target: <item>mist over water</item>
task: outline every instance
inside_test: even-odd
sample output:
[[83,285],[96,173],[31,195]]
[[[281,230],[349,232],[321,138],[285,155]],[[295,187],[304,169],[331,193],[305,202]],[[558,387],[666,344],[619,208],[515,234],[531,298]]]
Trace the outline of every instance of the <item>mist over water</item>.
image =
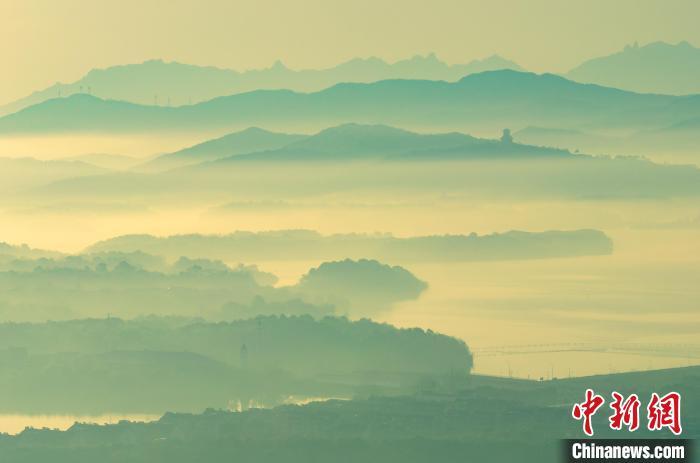
[[[474,373],[536,379],[541,378],[579,376],[695,365],[700,364],[700,343],[696,340],[700,320],[696,308],[700,295],[694,277],[700,269],[698,253],[688,248],[688,243],[696,242],[700,235],[697,231],[660,231],[619,230],[610,233],[617,243],[614,255],[531,261],[448,263],[415,263],[406,266],[419,277],[428,282],[429,288],[418,300],[399,303],[376,318],[381,321],[404,327],[420,326],[463,339],[468,343],[475,357]],[[268,262],[260,266],[280,276],[280,284],[292,284],[313,262]]]
[[[1,218],[9,242],[26,242],[33,247],[79,252],[95,242],[120,234],[149,233],[160,236],[195,232],[225,234],[242,226],[251,231],[302,228],[331,233],[390,231],[399,236],[505,231],[509,229],[537,230],[593,227],[605,230],[614,241],[613,255],[535,260],[483,262],[415,262],[398,260],[387,263],[403,266],[428,283],[428,290],[416,300],[401,302],[380,312],[375,318],[401,327],[421,326],[465,340],[475,354],[475,373],[535,378],[562,377],[659,368],[697,364],[700,346],[695,339],[700,320],[696,311],[700,293],[692,278],[700,269],[700,255],[697,246],[700,230],[690,227],[668,226],[696,213],[695,201],[523,201],[417,200],[381,201],[375,205],[370,200],[346,195],[340,198],[291,203],[247,204],[214,213],[208,206],[186,210],[158,206],[134,213],[130,211],[92,213],[74,210],[3,212]],[[295,285],[303,274],[321,261],[285,261],[242,262],[254,264],[280,278],[277,286]],[[234,266],[241,262],[226,262]]]

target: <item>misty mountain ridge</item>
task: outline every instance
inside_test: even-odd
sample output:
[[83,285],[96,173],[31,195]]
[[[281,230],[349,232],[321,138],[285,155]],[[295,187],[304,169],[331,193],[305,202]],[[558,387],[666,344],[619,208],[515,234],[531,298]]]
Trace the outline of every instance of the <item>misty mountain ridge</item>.
[[287,90],[262,90],[216,98],[196,105],[179,107],[148,106],[82,95],[53,99],[0,118],[0,133],[129,133],[216,130],[238,130],[253,126],[287,131],[291,128],[307,131],[352,122],[367,124],[383,124],[414,128],[470,131],[485,130],[492,132],[507,127],[517,129],[532,125],[559,128],[571,127],[640,130],[664,127],[700,116],[700,100],[695,98],[640,94],[589,84],[580,84],[552,74],[535,74],[506,70],[469,75],[456,82],[417,80],[386,80],[373,83],[342,83],[316,93],[298,93]]
[[[153,59],[134,64],[124,64],[91,70],[76,82],[56,84],[0,107],[0,115],[6,115],[49,99],[76,94],[91,94],[104,99],[113,99],[148,105],[173,106],[191,105],[221,96],[263,89],[287,89],[303,92],[315,92],[342,82],[372,82],[390,79],[417,79],[455,81],[466,75],[501,69],[523,70],[519,65],[498,55],[471,61],[465,64],[447,64],[433,53],[418,55],[391,63],[377,57],[355,58],[330,68],[297,70],[290,69],[278,60],[268,68],[240,71],[212,66],[203,66]],[[658,41],[642,46],[635,44],[626,46],[621,52],[587,60],[564,75],[575,81],[594,83],[639,92],[677,95],[700,93],[700,50],[686,41],[672,44]]]
[[136,64],[117,65],[102,69],[93,69],[78,81],[68,84],[58,83],[23,98],[0,107],[0,115],[9,114],[49,99],[80,93],[92,94],[105,99],[116,99],[142,104],[170,106],[189,105],[212,99],[219,96],[256,90],[285,88],[304,92],[320,90],[340,82],[370,82],[392,78],[412,78],[438,80],[455,80],[469,73],[498,69],[522,69],[515,63],[496,55],[464,64],[450,65],[440,60],[432,53],[424,56],[417,55],[411,58],[389,63],[377,57],[356,58],[327,69],[311,70],[291,70],[279,60],[268,68],[244,71],[238,71],[210,66],[199,66],[155,59]]
[[581,151],[590,154],[604,154],[613,153],[619,155],[645,156],[656,162],[672,162],[678,164],[698,164],[697,149],[700,143],[700,118],[692,118],[665,127],[643,130],[629,134],[613,134],[583,131],[574,129],[564,129],[530,126],[518,131],[514,135],[515,139],[524,144],[546,146],[571,150],[575,152]]
[[220,159],[225,157],[280,148],[294,142],[305,138],[305,135],[272,132],[258,127],[251,127],[241,131],[228,134],[221,137],[203,142],[175,152],[162,155],[138,167],[138,170],[161,170]]
[[659,41],[640,46],[636,43],[625,47],[622,51],[609,55],[588,60],[567,73],[565,77],[581,82],[589,82],[611,87],[622,88],[638,92],[680,95],[700,93],[700,49],[685,41],[674,44]]
[[568,152],[554,149],[522,145],[516,143],[476,138],[466,134],[454,132],[437,134],[421,134],[385,125],[374,125],[349,123],[322,130],[318,133],[287,145],[278,149],[226,157],[212,163],[201,164],[201,167],[216,167],[235,161],[346,161],[374,159],[379,160],[415,160],[496,159],[513,157],[524,158],[529,156],[542,157],[556,157],[571,156]]

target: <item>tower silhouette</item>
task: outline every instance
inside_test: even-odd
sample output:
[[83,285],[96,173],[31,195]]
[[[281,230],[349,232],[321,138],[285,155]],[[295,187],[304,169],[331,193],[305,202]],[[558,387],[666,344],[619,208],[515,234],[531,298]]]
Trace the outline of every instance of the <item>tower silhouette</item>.
[[511,132],[509,128],[505,128],[500,139],[502,143],[509,144],[513,143],[513,138]]

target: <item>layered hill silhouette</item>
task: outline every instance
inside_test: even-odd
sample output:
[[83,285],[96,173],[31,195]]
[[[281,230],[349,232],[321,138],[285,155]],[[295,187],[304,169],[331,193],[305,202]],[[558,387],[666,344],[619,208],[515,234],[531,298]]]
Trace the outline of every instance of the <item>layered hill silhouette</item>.
[[326,129],[314,135],[289,144],[278,149],[240,155],[227,156],[214,163],[204,165],[208,167],[218,167],[225,163],[237,161],[349,161],[374,159],[397,160],[502,159],[515,157],[519,159],[530,157],[559,157],[572,156],[566,151],[518,144],[510,141],[503,142],[495,140],[481,139],[462,133],[421,134],[384,125],[370,125],[349,123]]
[[8,104],[0,107],[0,114],[8,114],[52,98],[77,94],[91,94],[106,99],[114,99],[149,105],[176,106],[193,104],[220,96],[263,89],[275,89],[284,88],[299,91],[317,91],[341,82],[371,82],[393,78],[444,80],[454,81],[468,74],[499,69],[521,69],[518,65],[497,55],[463,64],[450,65],[438,59],[434,53],[424,56],[418,56],[392,63],[374,57],[363,59],[357,58],[327,69],[313,70],[291,70],[278,61],[269,68],[239,72],[234,70],[200,66],[159,60],[150,60],[142,63],[113,66],[103,69],[93,69],[78,81],[67,84],[57,83],[50,87]]
[[[156,172],[134,171],[78,174],[29,185],[23,193],[30,198],[50,198],[72,204],[84,203],[87,191],[92,199],[124,201],[125,194],[131,198],[147,199],[150,205],[167,203],[173,200],[193,202],[216,200],[216,213],[233,212],[227,205],[243,204],[281,207],[295,203],[301,207],[310,201],[325,203],[331,198],[355,201],[352,192],[371,193],[375,201],[396,200],[397,196],[409,202],[424,194],[451,194],[484,197],[551,198],[649,198],[693,196],[700,194],[700,171],[693,165],[658,164],[637,156],[595,156],[570,152],[566,149],[520,144],[518,139],[557,145],[563,140],[587,140],[587,132],[543,129],[532,129],[516,133],[515,139],[505,136],[500,140],[479,139],[459,132],[423,134],[383,125],[343,124],[309,136],[302,136],[280,148],[239,154],[227,153],[245,151],[247,130],[213,142],[201,145],[177,154],[160,157],[138,169],[152,169]],[[253,130],[261,136],[258,142],[282,144],[294,139],[283,134]],[[681,129],[660,131],[648,130],[645,136],[676,137]],[[201,162],[201,158],[209,156],[222,158]]]
[[261,151],[277,149],[304,138],[304,135],[277,133],[254,127],[239,131],[174,152],[162,155],[138,167],[142,170],[161,170],[221,159],[231,156]]
[[[387,234],[346,234],[324,235],[308,230],[280,230],[265,232],[251,232],[239,231],[226,235],[177,235],[166,237],[158,237],[150,235],[124,235],[96,243],[87,249],[86,253],[123,252],[128,253],[138,250],[171,258],[183,255],[200,258],[216,258],[231,261],[256,261],[312,259],[335,260],[348,257],[360,259],[364,257],[396,262],[444,262],[531,259],[586,255],[603,255],[611,253],[613,248],[612,240],[604,233],[598,230],[580,230],[535,232],[513,231],[483,235],[447,235],[421,236],[402,238]],[[346,263],[339,268],[350,266]]]
[[581,82],[592,83],[639,92],[681,95],[700,93],[700,50],[687,42],[681,42],[675,45],[662,42],[654,42],[643,46],[637,44],[629,45],[619,52],[587,61],[568,72],[565,77]]
[[[516,63],[496,55],[464,64],[446,64],[433,53],[389,63],[377,57],[356,58],[327,69],[292,70],[279,61],[268,68],[244,71],[166,61],[155,59],[135,64],[116,65],[102,69],[93,69],[75,83],[58,83],[13,102],[0,106],[0,115],[6,115],[51,99],[81,94],[93,95],[105,100],[120,100],[144,105],[171,106],[191,105],[222,96],[265,89],[286,89],[302,92],[315,92],[343,82],[360,82],[367,83],[390,79],[418,79],[454,81],[471,74],[504,69],[523,71]],[[574,68],[564,76],[573,80],[638,92],[678,95],[700,93],[700,50],[687,42],[676,43],[654,42],[643,46],[633,44],[614,54],[591,59]]]
[[50,182],[83,176],[104,174],[107,170],[81,161],[59,160],[49,160],[45,161],[32,158],[0,158],[0,192],[7,193],[15,193],[29,187],[33,187]]
[[313,93],[298,93],[288,90],[263,90],[222,97],[191,106],[169,107],[140,105],[82,94],[46,101],[0,119],[0,133],[96,132],[113,133],[160,131],[234,130],[254,126],[285,130],[298,129],[305,131],[351,122],[453,130],[499,130],[505,127],[520,128],[532,125],[556,128],[570,128],[641,129],[660,128],[700,117],[700,98],[639,94],[595,85],[581,84],[550,74],[541,75],[507,70],[471,74],[456,82],[417,80],[388,80],[372,83],[344,83]]
[[574,151],[581,151],[591,154],[644,155],[658,161],[668,162],[670,156],[674,163],[689,163],[697,165],[700,161],[697,155],[697,148],[700,144],[700,118],[693,118],[664,127],[642,130],[629,134],[612,134],[569,129],[538,127],[530,126],[516,132],[514,137],[523,144],[547,146]]
[[496,159],[556,158],[572,156],[568,151],[536,146],[528,146],[513,142],[477,138],[460,132],[423,134],[384,125],[374,125],[350,123],[324,129],[313,135],[284,134],[253,127],[183,149],[173,153],[164,154],[136,168],[139,171],[160,171],[194,165],[209,168],[219,168],[232,162],[245,161],[275,162],[280,161],[294,162],[335,161],[344,162],[362,160],[411,160]]

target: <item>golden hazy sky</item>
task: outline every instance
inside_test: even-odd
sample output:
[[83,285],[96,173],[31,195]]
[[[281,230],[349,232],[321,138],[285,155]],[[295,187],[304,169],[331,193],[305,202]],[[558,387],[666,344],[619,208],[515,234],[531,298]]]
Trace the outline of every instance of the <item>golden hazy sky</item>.
[[77,79],[91,68],[142,61],[153,58],[239,69],[266,67],[279,58],[292,68],[327,67],[354,57],[378,56],[391,61],[433,51],[448,62],[464,62],[498,53],[533,71],[565,71],[586,59],[613,52],[634,41],[641,44],[658,40],[673,42],[685,40],[700,46],[700,30],[697,26],[700,9],[699,0],[477,0],[402,0],[170,0],[0,0],[0,100],[1,104],[58,81],[69,82]]

